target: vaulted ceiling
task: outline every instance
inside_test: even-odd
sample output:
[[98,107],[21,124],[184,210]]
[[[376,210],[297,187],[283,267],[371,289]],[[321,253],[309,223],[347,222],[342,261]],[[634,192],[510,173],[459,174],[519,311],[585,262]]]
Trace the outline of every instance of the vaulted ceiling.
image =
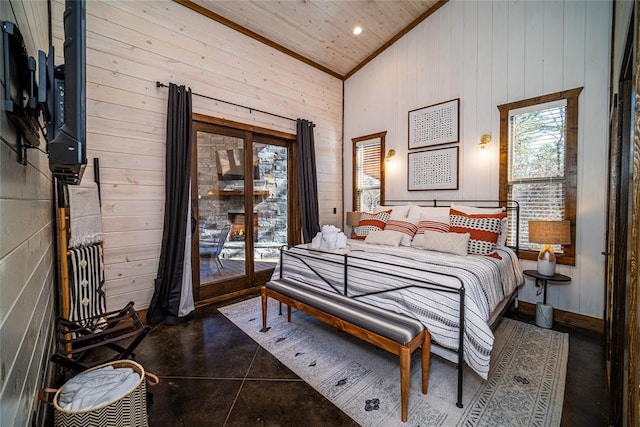
[[[198,12],[341,79],[347,78],[448,1],[446,0],[194,0],[173,0]],[[353,35],[353,28],[359,25],[363,31],[358,35]]]

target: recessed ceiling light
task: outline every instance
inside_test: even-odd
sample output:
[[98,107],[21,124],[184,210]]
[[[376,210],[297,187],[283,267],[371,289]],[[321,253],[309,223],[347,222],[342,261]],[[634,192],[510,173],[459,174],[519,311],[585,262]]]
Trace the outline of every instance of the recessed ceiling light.
[[359,35],[362,31],[362,28],[360,26],[356,26],[353,30],[353,34],[355,35]]

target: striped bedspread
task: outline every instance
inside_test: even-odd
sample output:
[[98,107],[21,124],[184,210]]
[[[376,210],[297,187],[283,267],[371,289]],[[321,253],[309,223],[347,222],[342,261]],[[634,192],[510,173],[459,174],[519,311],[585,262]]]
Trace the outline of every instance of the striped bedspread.
[[465,305],[464,361],[485,380],[489,371],[490,355],[494,339],[489,323],[490,316],[502,300],[510,296],[524,281],[516,254],[511,249],[503,248],[495,250],[501,259],[487,256],[461,256],[407,247],[398,248],[367,244],[360,241],[349,240],[349,250],[325,251],[309,250],[306,244],[291,248],[284,254],[282,262],[274,271],[273,278],[279,278],[282,267],[282,276],[339,292],[344,293],[345,270],[347,282],[347,295],[386,309],[411,316],[421,321],[429,331],[434,342],[443,347],[454,350],[458,348],[460,315],[459,294],[445,291],[465,288]]

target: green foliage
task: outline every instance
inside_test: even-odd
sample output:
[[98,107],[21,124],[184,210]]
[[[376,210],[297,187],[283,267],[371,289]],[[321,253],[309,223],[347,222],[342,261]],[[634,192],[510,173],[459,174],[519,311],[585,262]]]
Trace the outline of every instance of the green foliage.
[[510,118],[511,160],[511,180],[538,178],[560,178],[564,176],[565,139],[566,131],[566,107],[556,107],[517,115]]

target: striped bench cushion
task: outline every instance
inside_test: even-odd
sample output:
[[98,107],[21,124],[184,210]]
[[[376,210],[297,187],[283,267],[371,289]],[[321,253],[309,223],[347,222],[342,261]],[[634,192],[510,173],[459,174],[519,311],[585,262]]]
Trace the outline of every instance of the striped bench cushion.
[[267,288],[333,316],[389,339],[402,345],[406,345],[424,330],[424,325],[416,319],[400,314],[388,311],[351,298],[306,284],[289,279],[280,279],[265,283]]

